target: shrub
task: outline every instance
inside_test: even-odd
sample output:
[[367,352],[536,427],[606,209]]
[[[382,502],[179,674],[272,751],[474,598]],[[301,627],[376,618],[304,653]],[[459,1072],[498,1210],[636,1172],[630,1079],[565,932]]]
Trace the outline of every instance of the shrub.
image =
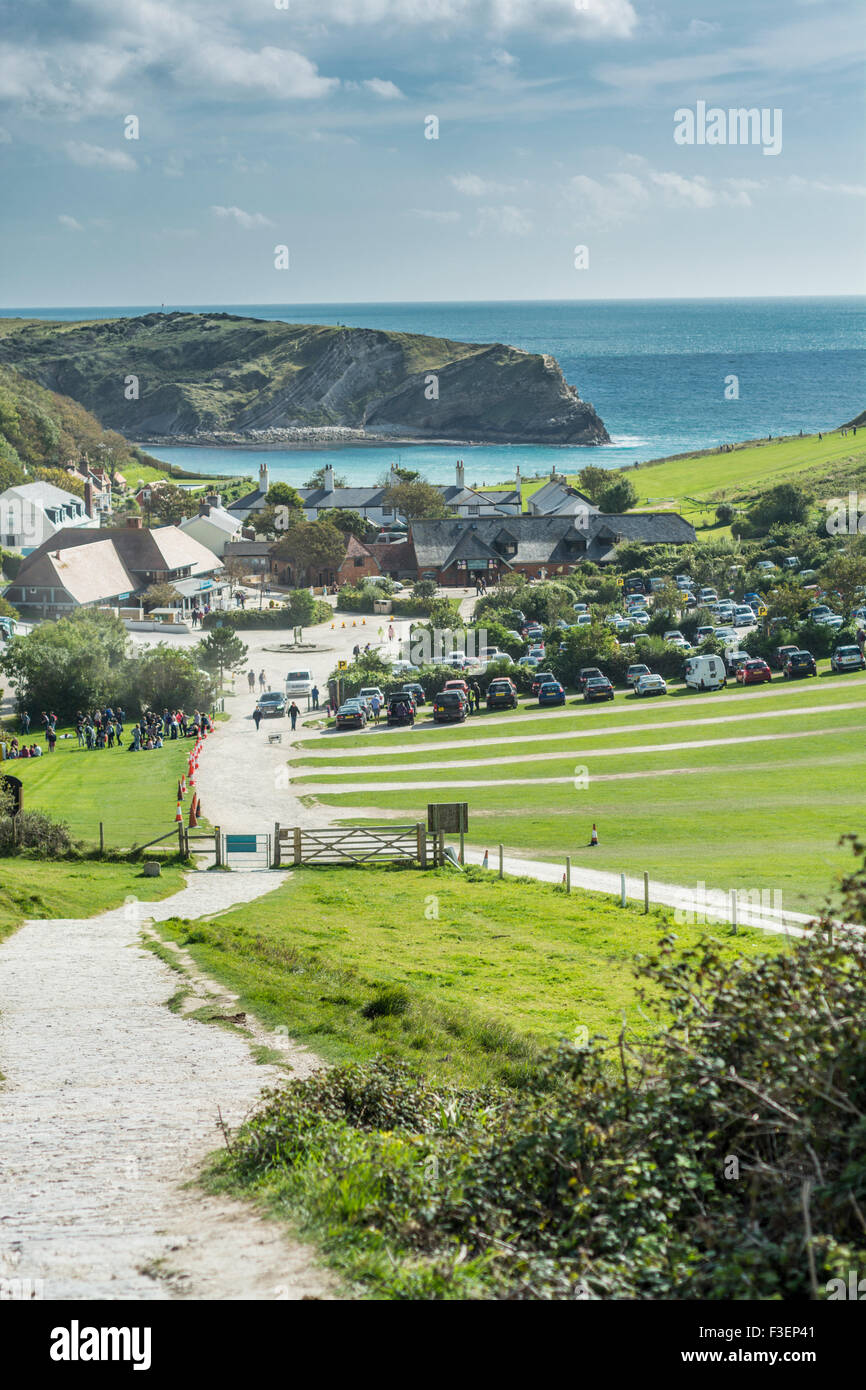
[[16,819],[0,810],[0,854],[8,855],[16,850],[29,850],[41,857],[56,858],[69,855],[76,847],[67,824],[53,819],[43,812],[22,810]]

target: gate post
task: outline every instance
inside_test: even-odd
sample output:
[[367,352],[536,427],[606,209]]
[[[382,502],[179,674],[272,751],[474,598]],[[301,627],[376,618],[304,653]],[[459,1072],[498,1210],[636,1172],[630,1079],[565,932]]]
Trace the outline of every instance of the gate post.
[[222,841],[221,830],[219,826],[214,826],[215,854],[215,866],[221,867],[223,862],[222,849]]
[[280,868],[280,826],[279,822],[275,822],[274,829],[274,851],[273,866],[276,870]]
[[301,865],[302,861],[302,833],[300,827],[295,827],[293,831],[293,857],[295,865]]
[[423,822],[416,822],[417,856],[422,868],[427,868],[426,835],[426,829]]

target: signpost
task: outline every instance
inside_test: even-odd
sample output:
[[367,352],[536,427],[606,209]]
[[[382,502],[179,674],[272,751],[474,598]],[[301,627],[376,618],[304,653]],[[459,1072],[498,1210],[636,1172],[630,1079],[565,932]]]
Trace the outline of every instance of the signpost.
[[442,862],[444,847],[444,833],[459,833],[460,840],[459,863],[464,864],[464,836],[468,826],[468,803],[428,803],[428,830],[437,834],[439,841],[439,861]]

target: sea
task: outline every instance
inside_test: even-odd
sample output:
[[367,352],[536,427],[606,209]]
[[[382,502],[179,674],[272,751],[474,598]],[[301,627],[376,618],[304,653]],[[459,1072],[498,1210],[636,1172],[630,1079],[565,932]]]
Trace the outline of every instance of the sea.
[[567,379],[600,414],[612,439],[606,446],[394,445],[260,451],[240,448],[146,446],[157,459],[205,474],[256,475],[264,457],[271,479],[302,486],[314,470],[329,462],[349,486],[371,484],[384,477],[392,463],[417,470],[433,482],[453,481],[456,459],[463,458],[468,484],[513,480],[518,463],[523,477],[575,472],[588,463],[610,468],[752,439],[831,430],[860,413],[866,405],[866,296],[825,298],[468,302],[242,305],[167,305],[0,309],[0,316],[71,320],[133,316],[156,311],[224,312],[263,319],[353,326],[418,333],[476,343],[498,342],[556,357]]

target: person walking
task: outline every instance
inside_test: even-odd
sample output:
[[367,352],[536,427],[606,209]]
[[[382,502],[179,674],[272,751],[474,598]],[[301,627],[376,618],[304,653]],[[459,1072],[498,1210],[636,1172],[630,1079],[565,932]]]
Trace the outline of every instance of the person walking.
[[266,687],[266,674],[263,668],[259,674],[259,687],[261,691],[264,691]]
[[255,708],[252,716],[256,726],[257,732],[259,729],[262,717],[262,711],[258,704]]
[[380,699],[378,695],[373,695],[370,702],[374,723],[378,726],[380,717],[381,703]]
[[296,723],[300,710],[293,699],[288,711],[290,718],[292,731],[296,730]]
[[481,691],[477,681],[473,680],[470,689],[471,695],[474,701],[474,711],[476,714],[480,712]]
[[388,635],[389,641],[394,641],[395,632],[393,624],[389,624]]
[[251,693],[254,693],[256,680],[254,671],[252,670],[247,672],[248,686]]
[[311,692],[312,710],[319,710],[319,695],[320,693],[317,685],[313,685]]

